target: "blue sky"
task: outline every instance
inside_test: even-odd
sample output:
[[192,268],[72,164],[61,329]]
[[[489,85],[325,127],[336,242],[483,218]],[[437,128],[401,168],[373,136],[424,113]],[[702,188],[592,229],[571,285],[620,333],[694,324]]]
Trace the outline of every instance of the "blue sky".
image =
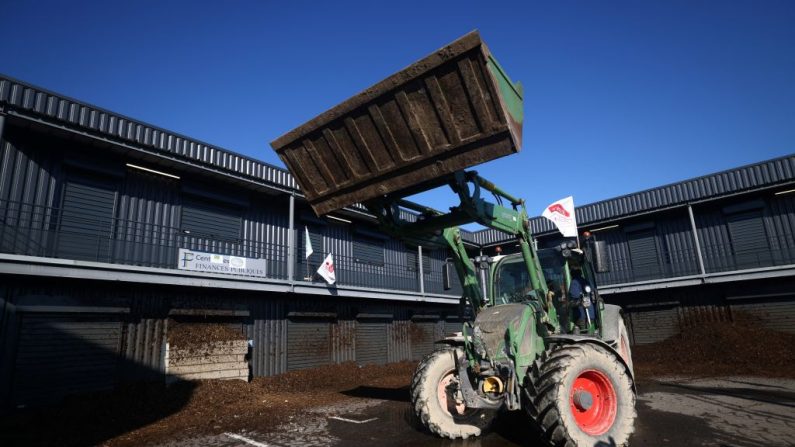
[[[526,93],[523,152],[477,168],[482,174],[514,194],[526,197],[530,214],[537,215],[549,203],[570,194],[584,204],[795,152],[795,1],[677,1],[433,2],[306,2],[234,1],[226,2],[41,2],[4,0],[0,72],[97,105],[283,167],[268,145],[272,139],[469,31],[477,28],[511,77],[522,82]],[[426,203],[441,209],[452,203],[451,194],[433,193],[421,196]]]

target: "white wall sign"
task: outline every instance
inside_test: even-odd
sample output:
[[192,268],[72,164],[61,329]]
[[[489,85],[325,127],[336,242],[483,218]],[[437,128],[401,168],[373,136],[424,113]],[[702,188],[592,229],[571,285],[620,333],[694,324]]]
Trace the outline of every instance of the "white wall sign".
[[266,273],[267,260],[224,255],[197,251],[180,248],[178,256],[178,269],[215,273],[250,276],[265,277]]

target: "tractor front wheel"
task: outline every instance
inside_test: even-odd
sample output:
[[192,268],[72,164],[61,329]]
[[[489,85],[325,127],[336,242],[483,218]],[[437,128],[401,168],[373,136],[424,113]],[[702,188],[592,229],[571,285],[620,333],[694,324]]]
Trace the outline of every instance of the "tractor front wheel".
[[435,351],[424,358],[416,370],[412,380],[411,392],[412,406],[416,415],[429,430],[437,435],[453,439],[461,438],[465,439],[471,436],[479,436],[492,422],[495,412],[487,410],[467,408],[463,402],[459,388],[459,379],[457,371],[455,358],[460,352],[454,348],[449,347]]
[[583,343],[558,347],[546,353],[528,372],[525,384],[524,406],[545,441],[551,445],[571,447],[590,445],[608,445],[625,446],[634,429],[634,421],[636,417],[635,402],[632,380],[625,366],[608,350],[596,345]]

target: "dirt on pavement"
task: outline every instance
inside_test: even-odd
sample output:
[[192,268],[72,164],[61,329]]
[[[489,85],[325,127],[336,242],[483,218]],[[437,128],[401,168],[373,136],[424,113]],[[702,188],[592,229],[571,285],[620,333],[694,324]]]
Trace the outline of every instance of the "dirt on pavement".
[[[275,426],[305,414],[308,409],[356,398],[358,388],[393,396],[408,396],[408,387],[416,362],[403,362],[398,364],[361,366],[351,363],[294,371],[277,376],[256,378],[250,383],[242,381],[214,381],[180,382],[167,387],[160,383],[138,383],[121,386],[115,390],[70,397],[59,405],[38,409],[22,410],[0,420],[0,445],[93,445],[132,446],[162,443],[170,440],[246,430],[266,433]],[[632,347],[637,379],[642,381],[665,375],[711,377],[740,374],[770,377],[795,377],[795,335],[766,330],[750,322],[724,323],[704,323],[660,343]],[[229,333],[221,329],[219,338]]]
[[246,429],[264,432],[309,408],[351,398],[343,393],[362,385],[399,392],[408,385],[416,363],[404,362],[395,364],[359,366],[349,363],[289,372],[278,376],[256,378],[251,382],[214,380],[177,383],[168,387],[159,383],[125,385],[113,391],[71,397],[59,405],[42,409],[22,411],[5,418],[0,423],[0,445],[90,445],[135,446],[159,443],[167,440]]

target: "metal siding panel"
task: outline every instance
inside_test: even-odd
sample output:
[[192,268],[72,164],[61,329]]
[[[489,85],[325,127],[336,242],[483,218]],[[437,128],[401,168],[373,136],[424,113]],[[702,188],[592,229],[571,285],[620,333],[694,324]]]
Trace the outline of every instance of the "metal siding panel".
[[264,258],[269,260],[268,267],[268,277],[287,279],[288,239],[288,227],[287,204],[281,207],[271,203],[255,203],[244,214],[243,222],[244,256],[255,258]]
[[462,332],[463,328],[463,322],[458,320],[452,320],[448,319],[448,320],[444,322],[444,336],[448,336],[453,334],[457,332]]
[[699,239],[702,245],[702,253],[704,258],[705,268],[707,272],[725,271],[731,268],[732,263],[731,242],[728,232],[724,216],[717,210],[699,210],[695,217],[697,227],[699,235]]
[[420,360],[426,355],[432,352],[435,346],[433,341],[436,341],[436,328],[437,322],[415,321],[411,322],[410,333],[412,360]]
[[34,405],[56,401],[68,394],[93,390],[108,389],[114,386],[118,378],[118,358],[122,328],[117,316],[65,316],[54,314],[28,315],[21,316],[21,321],[12,389],[12,404],[17,405]]
[[630,329],[632,333],[633,340],[635,344],[646,344],[661,341],[679,333],[679,324],[676,307],[671,309],[640,310],[628,312],[631,322]]
[[354,261],[358,263],[363,263],[378,266],[384,266],[384,241],[358,236],[353,239],[353,245]]
[[111,257],[111,242],[109,237],[113,222],[113,215],[116,198],[115,184],[107,180],[82,178],[70,175],[64,190],[57,242],[57,251],[58,257],[92,261],[109,262]]
[[356,361],[360,364],[386,364],[388,359],[387,338],[387,327],[388,323],[383,321],[375,322],[358,321],[356,327]]
[[602,285],[623,283],[632,281],[632,268],[628,242],[626,233],[617,228],[598,232],[594,236],[597,240],[604,241],[608,256],[609,272],[597,273],[597,284]]
[[303,321],[289,320],[287,325],[288,329],[288,354],[287,371],[292,370],[318,366],[332,363],[331,340],[331,323],[327,321]]
[[[226,156],[214,163],[207,154],[207,150],[212,148],[205,144],[189,140],[184,137],[154,126],[133,120],[94,106],[73,101],[46,90],[28,85],[12,79],[0,78],[5,94],[0,101],[26,114],[52,117],[102,135],[113,136],[144,147],[156,147],[167,152],[177,152],[235,173],[242,173],[241,162],[245,160],[255,165],[264,166],[261,162],[222,150]],[[296,188],[289,175],[275,176],[273,182],[280,186]],[[244,173],[251,178],[255,177]]]
[[[355,361],[356,357],[356,324],[355,320],[339,319],[331,326],[332,334],[332,363],[341,363],[351,361]],[[341,304],[336,307],[337,314],[345,313],[347,306],[346,304]]]
[[752,211],[728,216],[727,223],[732,242],[733,258],[733,268],[740,269],[763,267],[771,265],[773,260],[764,223],[762,211]]
[[777,196],[769,202],[769,215],[766,220],[767,224],[767,228],[772,254],[776,265],[795,262],[795,196],[789,195],[784,196]]
[[691,229],[688,218],[683,216],[666,219],[657,220],[658,230],[659,234],[664,238],[664,247],[663,260],[666,264],[666,273],[670,276],[684,276],[699,273],[698,261]]
[[[443,287],[442,271],[442,267],[447,257],[447,250],[443,249],[435,249],[425,248],[423,251],[423,258],[425,289],[425,293],[432,293],[443,294],[445,293],[452,294],[452,291],[445,291]],[[451,274],[453,283],[459,282],[457,276],[456,272],[452,271]]]
[[242,217],[239,209],[231,207],[225,207],[185,197],[182,201],[181,229],[190,231],[190,234],[213,239],[225,239],[233,243],[239,240],[242,227]]
[[287,339],[285,313],[283,301],[267,297],[266,301],[259,299],[254,301],[252,310],[254,315],[253,332],[249,337],[254,343],[252,366],[254,376],[270,376],[282,373],[287,371],[286,359],[287,347]]
[[[795,155],[788,156],[684,181],[678,183],[582,206],[577,209],[578,223],[583,227],[600,222],[628,216],[664,207],[678,205],[704,199],[795,180]],[[491,237],[492,230],[482,230],[472,235],[475,240],[482,244],[491,244],[508,240],[508,236],[499,232],[497,237]],[[555,230],[546,223],[538,226],[530,226],[535,234],[542,234]]]
[[742,313],[758,320],[760,325],[768,329],[791,333],[795,334],[795,295],[784,299],[769,301],[762,300],[756,301],[745,301],[733,303],[731,306],[732,314],[739,318]]
[[172,268],[176,266],[177,250],[180,238],[177,228],[179,221],[179,196],[178,181],[161,176],[129,169],[119,195],[114,235],[115,242],[114,253],[114,262],[128,264]]

